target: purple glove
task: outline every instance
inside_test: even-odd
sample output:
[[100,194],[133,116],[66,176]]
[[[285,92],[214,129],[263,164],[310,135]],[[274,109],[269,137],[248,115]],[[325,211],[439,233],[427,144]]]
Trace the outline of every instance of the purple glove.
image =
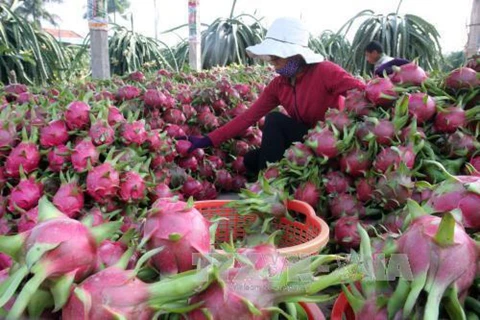
[[183,137],[178,137],[175,139],[180,140],[186,140],[191,141],[192,145],[188,151],[191,152],[196,149],[199,148],[204,148],[208,147],[213,146],[213,144],[211,140],[208,136],[181,136]]

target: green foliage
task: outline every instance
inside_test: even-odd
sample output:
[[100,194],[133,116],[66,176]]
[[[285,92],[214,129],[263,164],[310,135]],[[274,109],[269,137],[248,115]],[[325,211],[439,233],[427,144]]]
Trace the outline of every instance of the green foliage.
[[365,57],[365,48],[368,43],[373,40],[377,40],[384,46],[384,50],[387,55],[409,59],[409,60],[418,59],[420,66],[427,70],[439,69],[442,60],[441,49],[439,42],[440,35],[434,26],[422,18],[415,15],[407,14],[401,16],[396,13],[391,13],[386,15],[380,14],[376,14],[370,10],[364,10],[352,18],[338,31],[346,36],[354,23],[361,22],[355,33],[351,48],[352,55],[346,66],[347,70],[357,73],[361,73],[371,71],[371,66],[368,66]]
[[17,14],[18,3],[14,2],[11,7],[4,4],[0,4],[0,81],[7,83],[9,74],[15,73],[18,82],[33,84],[40,84],[56,80],[62,77],[63,73],[67,66],[62,47],[51,35],[36,28],[24,18]]
[[334,32],[330,30],[326,30],[321,33],[318,37],[311,38],[309,42],[309,47],[314,51],[322,55],[326,59],[340,65],[340,66],[345,67],[351,55],[351,46],[347,39],[342,35]]
[[444,62],[442,66],[442,71],[447,72],[451,71],[462,66],[466,63],[466,59],[465,54],[463,51],[456,51],[458,52],[453,52],[449,54],[444,57]]
[[[43,20],[47,21],[53,25],[57,25],[57,21],[60,20],[58,16],[49,12],[44,8],[44,4],[49,2],[62,3],[64,0],[21,0],[20,5],[16,11],[17,14],[23,17],[27,20],[33,22],[38,26],[41,26],[41,21]],[[11,4],[16,1],[10,1],[10,5]]]
[[[266,30],[261,24],[261,20],[250,14],[241,14],[237,16],[233,16],[236,0],[234,0],[231,10],[229,18],[216,18],[201,34],[202,58],[201,56],[202,66],[205,70],[217,66],[224,66],[236,63],[250,65],[254,63],[253,59],[246,54],[246,48],[259,43],[263,40]],[[189,45],[187,39],[183,39],[177,46],[175,55],[178,65],[181,66],[188,62],[189,52]],[[185,24],[164,32],[167,33],[189,26]]]
[[171,70],[178,70],[175,59],[170,59],[175,54],[167,45],[153,38],[142,35],[117,25],[114,28],[114,34],[109,40],[109,53],[112,73],[121,75],[142,69],[156,69],[163,68]]

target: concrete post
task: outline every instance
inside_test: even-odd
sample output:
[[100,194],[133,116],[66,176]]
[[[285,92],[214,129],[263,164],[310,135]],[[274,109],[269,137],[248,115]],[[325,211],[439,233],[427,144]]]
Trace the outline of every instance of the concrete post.
[[468,41],[465,49],[465,53],[467,58],[472,56],[477,53],[480,48],[480,0],[472,0],[472,9],[470,19],[468,37]]
[[90,29],[91,43],[91,61],[92,79],[110,79],[110,65],[108,47],[108,30],[98,30]]
[[91,53],[91,61],[92,79],[110,79],[110,67],[108,45],[108,20],[105,0],[88,0],[88,15],[90,35]]
[[189,64],[191,69],[199,72],[202,68],[201,63],[201,32],[200,27],[199,4],[199,0],[188,0],[188,14],[189,36]]

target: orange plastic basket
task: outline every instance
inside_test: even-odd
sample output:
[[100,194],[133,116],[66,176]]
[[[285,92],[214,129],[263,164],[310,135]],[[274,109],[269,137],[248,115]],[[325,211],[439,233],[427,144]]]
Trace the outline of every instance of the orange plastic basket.
[[[278,247],[281,255],[308,255],[317,254],[327,243],[329,239],[329,228],[325,221],[318,217],[312,207],[303,201],[292,200],[287,203],[288,211],[299,217],[302,222],[298,221],[291,221],[286,218],[281,218],[279,222],[274,227],[284,231]],[[198,210],[208,219],[218,216],[228,218],[228,220],[221,220],[216,231],[216,243],[229,242],[231,232],[234,240],[241,239],[245,236],[245,225],[250,225],[256,218],[255,214],[249,215],[239,215],[234,208],[224,207],[232,200],[212,200],[208,201],[197,201],[194,206]],[[216,252],[222,253],[221,249]]]

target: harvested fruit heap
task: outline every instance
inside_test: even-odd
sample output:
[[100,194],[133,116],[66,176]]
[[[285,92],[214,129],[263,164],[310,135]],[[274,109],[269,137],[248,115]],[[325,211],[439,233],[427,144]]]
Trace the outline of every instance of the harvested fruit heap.
[[[438,315],[458,319],[480,310],[477,274],[480,209],[480,84],[475,69],[461,68],[446,75],[429,76],[413,62],[396,69],[392,77],[368,79],[366,90],[349,92],[343,110],[332,110],[300,141],[287,150],[283,160],[269,165],[253,184],[247,184],[242,155],[260,144],[263,121],[220,147],[188,152],[191,143],[174,137],[206,134],[246,110],[273,76],[272,70],[259,67],[236,67],[189,74],[163,71],[146,76],[139,72],[109,81],[78,83],[39,89],[16,84],[6,85],[0,93],[0,264],[1,269],[0,300],[2,312],[10,318],[28,317],[108,319],[150,319],[156,314],[165,319],[180,312],[192,319],[267,319],[276,315],[301,319],[307,317],[297,301],[321,301],[327,297],[314,295],[329,285],[350,284],[343,289],[359,318],[400,319],[416,316],[434,320]],[[332,227],[334,238],[326,251],[337,253],[360,249],[363,266],[383,253],[388,262],[392,254],[408,255],[413,279],[384,281],[368,278],[354,284],[361,276],[355,263],[324,276],[314,273],[319,265],[343,259],[337,255],[319,256],[292,266],[290,272],[313,274],[307,285],[291,274],[286,277],[274,247],[264,242],[276,242],[278,218],[295,219],[286,208],[287,200],[295,198],[309,203]],[[244,227],[248,238],[222,247],[229,254],[193,272],[187,256],[210,253],[216,222],[206,220],[192,210],[192,200],[215,199],[220,191],[240,192],[241,199],[230,204],[240,214],[258,213],[254,224]],[[238,274],[259,286],[263,291],[239,291]],[[272,258],[270,262],[254,260],[255,254]],[[280,288],[287,286],[298,289],[288,293]],[[467,268],[451,265],[462,260]],[[423,252],[421,259],[416,259],[416,250]]]
[[[419,66],[414,62],[397,68],[391,76],[368,80],[365,92],[353,91],[347,95],[343,110],[328,110],[324,121],[308,132],[304,142],[295,143],[285,153],[284,160],[271,164],[261,175],[263,180],[249,186],[249,190],[257,193],[263,183],[278,187],[291,197],[307,202],[317,209],[317,213],[329,222],[334,232],[334,238],[329,247],[332,253],[359,249],[362,236],[357,227],[364,228],[377,246],[383,247],[386,242],[396,241],[398,250],[391,253],[406,254],[414,276],[413,283],[402,281],[396,287],[386,288],[388,282],[370,280],[367,285],[362,284],[364,291],[349,296],[349,300],[359,318],[392,319],[412,318],[414,313],[418,318],[435,319],[446,311],[451,319],[463,319],[466,315],[462,305],[466,301],[467,312],[480,312],[478,285],[474,282],[479,248],[472,240],[480,230],[480,102],[480,81],[476,71],[466,67],[455,70],[448,74],[429,78]],[[444,235],[436,236],[441,215],[453,214],[458,224],[455,228],[455,239],[443,239]],[[406,204],[410,201],[422,205],[424,211],[432,215],[413,221]],[[445,297],[447,309],[439,308],[440,300]],[[454,258],[450,251],[460,252],[460,246],[466,250]],[[438,261],[443,256],[452,258],[452,262]],[[466,270],[452,264],[468,265]],[[242,191],[242,197],[248,197],[249,191]],[[378,249],[377,254],[390,252]],[[396,300],[387,304],[392,295]],[[390,280],[390,285],[398,283]]]

